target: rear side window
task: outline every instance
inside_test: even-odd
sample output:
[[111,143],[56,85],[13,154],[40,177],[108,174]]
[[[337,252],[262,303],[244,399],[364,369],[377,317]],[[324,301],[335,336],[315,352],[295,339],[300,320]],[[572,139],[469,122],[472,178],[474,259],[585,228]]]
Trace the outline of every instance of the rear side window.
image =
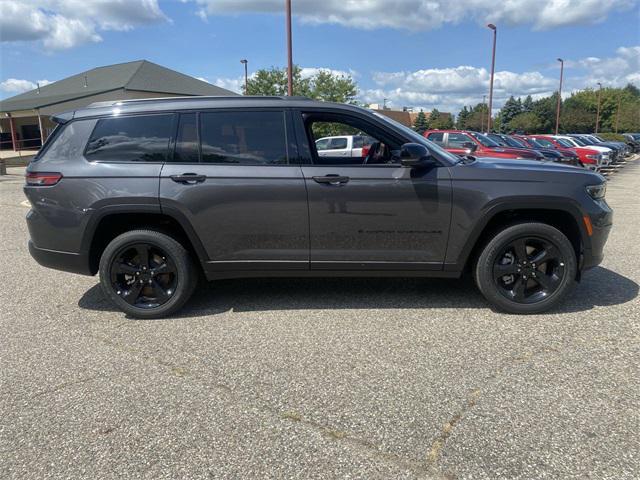
[[123,117],[115,117],[100,119],[92,133],[85,151],[85,157],[92,161],[147,162],[165,162],[168,156],[174,117],[173,113],[164,115],[146,115]]
[[269,165],[287,164],[287,156],[284,112],[256,111],[244,111],[230,112],[222,111],[218,112],[208,112],[200,114],[200,132],[202,155],[202,162],[218,164]]
[[464,148],[466,143],[471,142],[471,140],[466,134],[458,133],[449,133],[448,140],[448,146],[451,148]]

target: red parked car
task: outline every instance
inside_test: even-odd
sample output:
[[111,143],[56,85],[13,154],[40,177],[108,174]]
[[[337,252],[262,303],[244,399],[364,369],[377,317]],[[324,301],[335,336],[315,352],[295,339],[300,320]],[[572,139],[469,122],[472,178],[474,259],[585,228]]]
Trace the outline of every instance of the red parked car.
[[423,135],[428,139],[436,143],[452,153],[460,155],[472,155],[476,157],[485,157],[536,160],[543,160],[544,156],[538,152],[532,151],[528,149],[502,146],[486,136],[477,132],[458,130],[426,130]]
[[581,162],[590,170],[598,171],[602,165],[602,156],[599,151],[585,147],[573,147],[559,139],[549,135],[529,135],[529,137],[546,147],[555,148],[561,151],[564,150],[569,150],[577,154]]

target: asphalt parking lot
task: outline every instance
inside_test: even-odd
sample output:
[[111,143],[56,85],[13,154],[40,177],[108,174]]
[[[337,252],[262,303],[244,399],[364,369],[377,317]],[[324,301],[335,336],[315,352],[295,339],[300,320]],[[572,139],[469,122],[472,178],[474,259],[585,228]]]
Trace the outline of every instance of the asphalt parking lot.
[[179,318],[146,321],[129,319],[111,307],[99,289],[97,279],[43,269],[27,254],[21,169],[9,169],[10,176],[0,178],[0,343],[0,478],[325,478],[638,478],[640,474],[640,299],[637,295],[640,281],[640,158],[611,175],[607,197],[615,212],[615,225],[607,245],[605,263],[587,274],[561,309],[550,314],[524,317],[493,312],[469,281],[415,279],[249,280],[220,281],[201,288]]

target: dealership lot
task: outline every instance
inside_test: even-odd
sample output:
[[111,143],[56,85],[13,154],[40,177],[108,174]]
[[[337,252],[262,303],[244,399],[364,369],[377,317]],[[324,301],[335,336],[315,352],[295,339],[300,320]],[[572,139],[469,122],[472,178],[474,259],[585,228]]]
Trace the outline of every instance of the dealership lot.
[[636,478],[640,472],[639,407],[640,248],[636,239],[640,222],[640,158],[611,173],[607,198],[617,215],[603,265],[588,273],[558,312],[526,317],[506,315],[492,311],[469,280],[454,281],[419,279],[243,280],[221,281],[202,288],[178,318],[145,321],[129,319],[106,302],[95,279],[40,268],[27,254],[24,198],[19,168],[0,178],[0,244],[3,286],[0,290],[1,365],[0,474],[1,478],[391,478],[528,478],[553,477]]

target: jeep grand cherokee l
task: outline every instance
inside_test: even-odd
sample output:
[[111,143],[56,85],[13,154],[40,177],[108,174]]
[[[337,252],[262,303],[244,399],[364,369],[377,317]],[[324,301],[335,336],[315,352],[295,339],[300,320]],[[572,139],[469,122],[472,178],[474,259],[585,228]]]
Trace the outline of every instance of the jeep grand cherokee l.
[[[453,278],[470,271],[483,295],[500,310],[517,313],[537,313],[558,305],[584,270],[600,263],[613,216],[604,199],[606,185],[603,176],[575,167],[539,161],[458,157],[393,120],[358,107],[293,98],[269,97],[195,97],[106,102],[54,117],[59,126],[27,169],[25,192],[32,206],[27,216],[30,254],[42,265],[81,274],[98,275],[105,294],[122,310],[133,317],[152,318],[171,314],[185,305],[200,275],[209,280],[243,277],[412,276]],[[349,161],[318,155],[315,140],[326,134],[328,123],[332,132],[359,132],[374,139],[365,157],[350,157]]]

